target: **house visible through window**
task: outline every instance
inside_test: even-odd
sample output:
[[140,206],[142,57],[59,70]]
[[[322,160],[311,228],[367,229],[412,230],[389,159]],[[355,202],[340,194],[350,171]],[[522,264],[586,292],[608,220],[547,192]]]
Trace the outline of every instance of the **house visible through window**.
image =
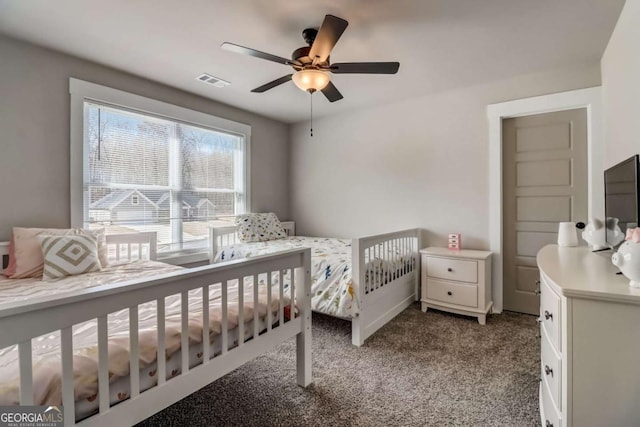
[[108,232],[157,231],[159,252],[186,251],[200,251],[207,248],[208,225],[215,221],[225,221],[246,210],[246,185],[245,181],[246,153],[244,136],[206,127],[84,100],[84,181],[83,190],[85,227],[106,227]]

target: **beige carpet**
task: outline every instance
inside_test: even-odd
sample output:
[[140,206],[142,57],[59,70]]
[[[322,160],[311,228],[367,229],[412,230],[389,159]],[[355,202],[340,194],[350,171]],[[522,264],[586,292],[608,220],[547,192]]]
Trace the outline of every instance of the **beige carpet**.
[[416,303],[380,330],[359,349],[350,345],[350,322],[315,314],[313,320],[314,384],[305,390],[297,386],[295,380],[295,339],[281,344],[276,350],[249,363],[140,424],[144,426],[280,426],[530,426],[539,425],[538,404],[539,352],[538,329],[533,316],[510,313],[489,316],[485,327],[470,318],[433,311],[422,313]]

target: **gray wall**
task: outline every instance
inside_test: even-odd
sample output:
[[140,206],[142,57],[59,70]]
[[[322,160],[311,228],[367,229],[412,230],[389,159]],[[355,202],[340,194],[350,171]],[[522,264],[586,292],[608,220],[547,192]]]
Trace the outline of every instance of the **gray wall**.
[[605,152],[604,167],[607,168],[635,154],[640,154],[640,0],[627,0],[602,59],[603,102],[605,113]]
[[148,97],[250,125],[252,129],[251,187],[252,193],[252,211],[274,211],[282,219],[290,219],[288,166],[289,146],[288,125],[94,63],[5,37],[0,35],[0,241],[9,239],[12,226],[68,227],[70,222],[69,179],[69,133],[70,113],[68,84],[69,76]]
[[314,138],[309,137],[308,122],[293,126],[291,133],[291,193],[292,213],[297,223],[297,230],[300,234],[347,237],[359,236],[414,227],[426,229],[427,244],[445,245],[448,232],[461,232],[463,236],[462,247],[489,248],[489,154],[487,104],[600,85],[599,63],[595,63],[440,93],[314,121]]

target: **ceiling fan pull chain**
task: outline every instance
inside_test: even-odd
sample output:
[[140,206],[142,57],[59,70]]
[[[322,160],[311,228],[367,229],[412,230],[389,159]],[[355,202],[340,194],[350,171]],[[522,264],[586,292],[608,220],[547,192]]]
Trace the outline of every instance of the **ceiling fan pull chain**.
[[310,136],[313,137],[313,94],[314,93],[310,92]]

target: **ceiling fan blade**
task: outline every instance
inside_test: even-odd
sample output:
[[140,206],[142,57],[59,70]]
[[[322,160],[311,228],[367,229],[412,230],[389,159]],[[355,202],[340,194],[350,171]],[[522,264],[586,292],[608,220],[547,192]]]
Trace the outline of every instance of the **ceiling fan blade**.
[[265,84],[252,90],[251,91],[251,92],[258,93],[262,93],[268,90],[287,82],[291,80],[293,74],[289,74],[284,76],[280,78]]
[[309,52],[308,56],[314,60],[314,63],[322,63],[326,61],[331,51],[340,37],[347,27],[349,23],[345,20],[331,15],[326,15],[324,20],[317,34],[314,42]]
[[331,65],[330,70],[332,73],[341,74],[352,73],[375,74],[396,74],[400,64],[397,62],[360,62],[358,63],[336,63]]
[[338,90],[332,82],[329,82],[326,87],[321,90],[322,92],[330,102],[334,102],[343,99],[343,96]]
[[287,65],[296,65],[301,66],[302,64],[296,60],[292,60],[274,55],[238,45],[227,42],[223,42],[220,47],[226,50],[237,53],[252,56],[258,58],[263,59],[282,64]]

